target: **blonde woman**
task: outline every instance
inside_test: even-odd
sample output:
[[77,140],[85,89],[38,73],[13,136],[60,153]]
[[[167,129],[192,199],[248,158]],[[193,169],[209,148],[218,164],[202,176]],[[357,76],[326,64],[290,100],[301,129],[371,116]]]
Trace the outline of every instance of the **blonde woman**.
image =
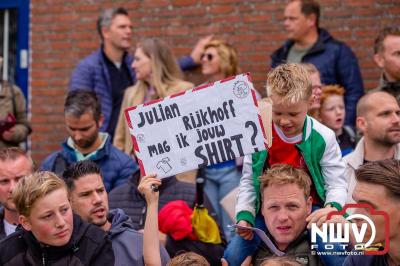
[[138,105],[155,99],[162,98],[181,91],[193,88],[193,84],[182,80],[182,73],[177,62],[170,49],[163,41],[156,39],[145,39],[137,45],[134,56],[134,60],[131,66],[135,72],[137,81],[135,85],[128,88],[125,92],[114,138],[114,145],[128,154],[132,154],[133,148],[130,134],[125,120],[124,111],[127,107]]
[[232,46],[225,42],[221,40],[212,40],[205,46],[205,50],[201,57],[202,74],[207,78],[207,82],[211,82],[216,81],[232,76],[237,75],[239,71],[238,64],[237,54],[235,50]]

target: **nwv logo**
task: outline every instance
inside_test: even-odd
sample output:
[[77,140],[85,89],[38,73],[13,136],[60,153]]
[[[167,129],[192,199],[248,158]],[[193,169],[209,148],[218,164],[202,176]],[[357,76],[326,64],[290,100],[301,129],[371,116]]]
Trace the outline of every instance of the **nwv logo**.
[[[365,250],[365,254],[370,255],[379,255],[386,254],[389,249],[389,218],[388,214],[382,211],[375,211],[372,206],[368,204],[347,204],[340,213],[339,211],[328,213],[328,222],[334,215],[344,215],[348,209],[355,209],[354,214],[350,215],[346,218],[344,223],[326,222],[320,228],[314,222],[311,226],[311,241],[312,243],[311,248],[318,248],[317,237],[320,237],[325,249],[333,249],[333,244],[339,243],[339,245],[344,251],[350,244],[352,235],[353,245],[356,250],[363,250],[372,246],[375,242],[377,232],[374,222],[373,223],[374,218],[383,218],[385,222],[384,235],[385,233],[384,250],[375,251]],[[361,214],[356,212],[362,210]]]

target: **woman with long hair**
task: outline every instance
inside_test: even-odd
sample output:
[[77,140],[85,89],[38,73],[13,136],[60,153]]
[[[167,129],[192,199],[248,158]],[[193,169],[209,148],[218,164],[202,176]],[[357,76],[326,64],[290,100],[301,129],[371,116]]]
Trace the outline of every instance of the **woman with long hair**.
[[133,154],[133,148],[131,138],[128,127],[125,121],[124,111],[127,107],[134,106],[148,102],[152,100],[165,97],[194,87],[193,84],[182,80],[183,75],[176,60],[169,47],[163,41],[156,39],[145,39],[138,44],[135,51],[132,67],[136,75],[137,81],[135,85],[128,88],[125,92],[117,125],[113,143],[116,147],[128,154]]

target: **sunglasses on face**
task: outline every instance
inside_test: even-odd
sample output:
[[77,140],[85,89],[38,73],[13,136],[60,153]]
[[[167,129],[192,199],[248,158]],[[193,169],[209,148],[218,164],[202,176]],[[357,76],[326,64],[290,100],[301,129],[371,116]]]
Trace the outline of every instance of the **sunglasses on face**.
[[322,85],[314,85],[313,87],[312,85],[312,90],[316,90],[317,89],[322,90]]
[[201,56],[201,60],[206,59],[209,61],[212,61],[213,57],[213,55],[209,53],[203,53]]

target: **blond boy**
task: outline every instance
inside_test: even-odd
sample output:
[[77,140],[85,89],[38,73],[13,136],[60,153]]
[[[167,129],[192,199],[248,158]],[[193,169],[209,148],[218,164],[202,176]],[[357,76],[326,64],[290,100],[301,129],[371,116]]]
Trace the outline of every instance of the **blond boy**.
[[52,264],[63,265],[114,265],[114,255],[111,243],[106,237],[104,231],[94,226],[83,222],[79,216],[73,215],[68,196],[68,192],[65,183],[52,172],[38,172],[20,179],[13,192],[12,197],[19,215],[20,228],[1,242],[0,247],[0,265],[48,265]]

